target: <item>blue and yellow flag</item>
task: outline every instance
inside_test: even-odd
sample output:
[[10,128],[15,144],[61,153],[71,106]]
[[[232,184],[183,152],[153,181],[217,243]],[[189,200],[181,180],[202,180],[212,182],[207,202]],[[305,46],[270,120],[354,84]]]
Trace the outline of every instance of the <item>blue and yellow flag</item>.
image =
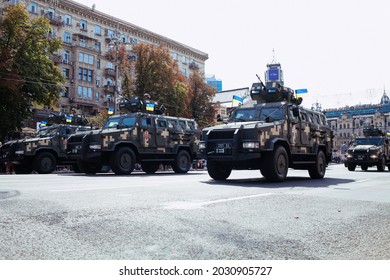
[[238,106],[244,103],[243,102],[244,99],[238,96],[234,95],[233,94],[232,104],[233,108],[234,106]]
[[148,111],[152,111],[153,113],[154,109],[154,104],[148,103],[146,105],[146,110]]
[[45,127],[47,124],[47,122],[45,121],[41,121],[40,126],[41,127]]
[[303,94],[307,94],[308,92],[308,90],[306,89],[297,89],[296,91],[295,89],[296,96],[297,98],[302,97]]
[[72,121],[72,116],[66,116],[66,121],[67,123],[71,123]]
[[114,112],[114,108],[109,108],[108,111],[108,115],[112,115]]

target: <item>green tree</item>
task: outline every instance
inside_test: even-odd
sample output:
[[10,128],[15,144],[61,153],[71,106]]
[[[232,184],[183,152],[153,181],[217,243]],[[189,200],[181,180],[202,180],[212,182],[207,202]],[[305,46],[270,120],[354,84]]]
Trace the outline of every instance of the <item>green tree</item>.
[[186,111],[185,104],[187,92],[187,87],[184,76],[179,72],[177,64],[173,60],[168,49],[164,47],[144,44],[141,44],[134,46],[133,50],[137,56],[137,60],[135,64],[135,94],[141,97],[145,94],[149,94],[151,99],[157,101],[165,106],[167,110],[166,114],[180,116]]
[[62,84],[64,81],[61,71],[50,58],[52,54],[61,48],[61,40],[51,37],[49,20],[42,17],[31,19],[26,9],[22,4],[11,5],[6,8],[4,16],[0,23],[0,117],[0,138],[5,137],[10,132],[21,129],[21,125],[23,120],[31,116],[31,105],[35,103],[48,106],[54,101],[58,100],[60,92],[63,90]]
[[187,100],[187,117],[194,118],[198,123],[201,128],[202,128],[211,124],[214,122],[215,114],[215,109],[211,101],[215,94],[215,90],[206,83],[204,77],[198,70],[194,70],[190,76],[188,82],[189,92]]

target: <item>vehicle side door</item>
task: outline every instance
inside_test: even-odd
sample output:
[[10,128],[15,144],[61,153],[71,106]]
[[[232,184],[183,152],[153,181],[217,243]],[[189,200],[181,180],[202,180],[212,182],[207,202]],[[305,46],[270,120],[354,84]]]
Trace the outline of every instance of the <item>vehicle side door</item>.
[[159,147],[166,148],[168,145],[168,141],[170,133],[169,134],[168,127],[168,120],[162,117],[157,117],[156,120],[156,139],[157,147]]
[[157,147],[156,137],[155,124],[155,118],[149,115],[142,115],[140,119],[140,143],[141,149],[145,152],[150,152],[154,151]]

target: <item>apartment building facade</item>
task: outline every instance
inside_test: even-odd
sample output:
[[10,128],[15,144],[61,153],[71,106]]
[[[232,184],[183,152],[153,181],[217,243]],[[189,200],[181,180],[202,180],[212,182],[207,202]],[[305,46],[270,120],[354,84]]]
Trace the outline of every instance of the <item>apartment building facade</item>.
[[114,102],[116,97],[120,96],[120,80],[115,69],[116,65],[108,57],[108,53],[114,42],[118,44],[125,44],[127,49],[131,51],[133,45],[142,43],[166,46],[170,51],[173,59],[176,60],[184,76],[188,77],[195,68],[205,73],[205,62],[208,58],[208,54],[132,24],[126,21],[96,10],[95,6],[89,7],[70,0],[5,0],[0,3],[2,9],[7,5],[20,3],[25,5],[32,18],[42,16],[50,19],[51,31],[49,35],[62,40],[62,49],[51,57],[62,71],[66,79],[64,92],[61,93],[61,97],[55,106],[57,110],[68,113],[75,109],[86,116],[95,114],[104,108],[115,108]]

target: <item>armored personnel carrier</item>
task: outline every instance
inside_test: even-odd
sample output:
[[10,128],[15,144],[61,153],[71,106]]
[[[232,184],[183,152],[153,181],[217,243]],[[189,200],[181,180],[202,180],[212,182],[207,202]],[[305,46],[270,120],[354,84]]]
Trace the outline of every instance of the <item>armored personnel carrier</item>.
[[378,171],[382,172],[385,171],[386,165],[390,171],[390,154],[389,139],[386,134],[379,129],[373,126],[363,127],[363,137],[357,137],[351,142],[346,154],[346,158],[345,165],[349,171],[355,171],[356,166],[360,166],[362,170],[367,171],[369,166],[370,167],[376,166]]
[[40,128],[37,133],[36,137],[17,140],[7,142],[0,147],[0,162],[12,162],[14,170],[16,174],[28,174],[34,171],[40,174],[45,174],[52,173],[55,169],[57,165],[72,165],[77,169],[77,162],[68,159],[66,155],[66,142],[69,135],[74,134],[79,131],[92,130],[86,124],[85,119],[80,115],[76,115],[52,114],[49,118],[47,125]]
[[264,177],[269,181],[280,182],[285,180],[288,172],[288,168],[308,170],[310,177],[314,179],[320,179],[324,177],[327,165],[331,161],[332,141],[332,133],[327,124],[325,115],[317,111],[306,109],[300,106],[302,99],[296,98],[292,89],[283,86],[277,82],[268,82],[264,85],[261,81],[252,85],[250,93],[252,99],[258,103],[250,107],[237,107],[225,124],[209,127],[203,130],[199,147],[199,157],[206,158],[208,173],[214,180],[226,180],[230,175],[232,170],[259,169]]
[[168,116],[163,115],[165,108],[156,102],[135,97],[130,100],[124,100],[118,105],[124,114],[111,116],[101,130],[70,136],[67,143],[67,154],[69,158],[76,160],[81,171],[87,173],[97,173],[102,166],[109,166],[114,173],[118,175],[130,174],[134,169],[137,162],[145,173],[155,173],[159,168],[160,164],[171,165],[175,173],[187,173],[197,152],[197,147],[200,137],[200,131],[195,120],[191,119]]

